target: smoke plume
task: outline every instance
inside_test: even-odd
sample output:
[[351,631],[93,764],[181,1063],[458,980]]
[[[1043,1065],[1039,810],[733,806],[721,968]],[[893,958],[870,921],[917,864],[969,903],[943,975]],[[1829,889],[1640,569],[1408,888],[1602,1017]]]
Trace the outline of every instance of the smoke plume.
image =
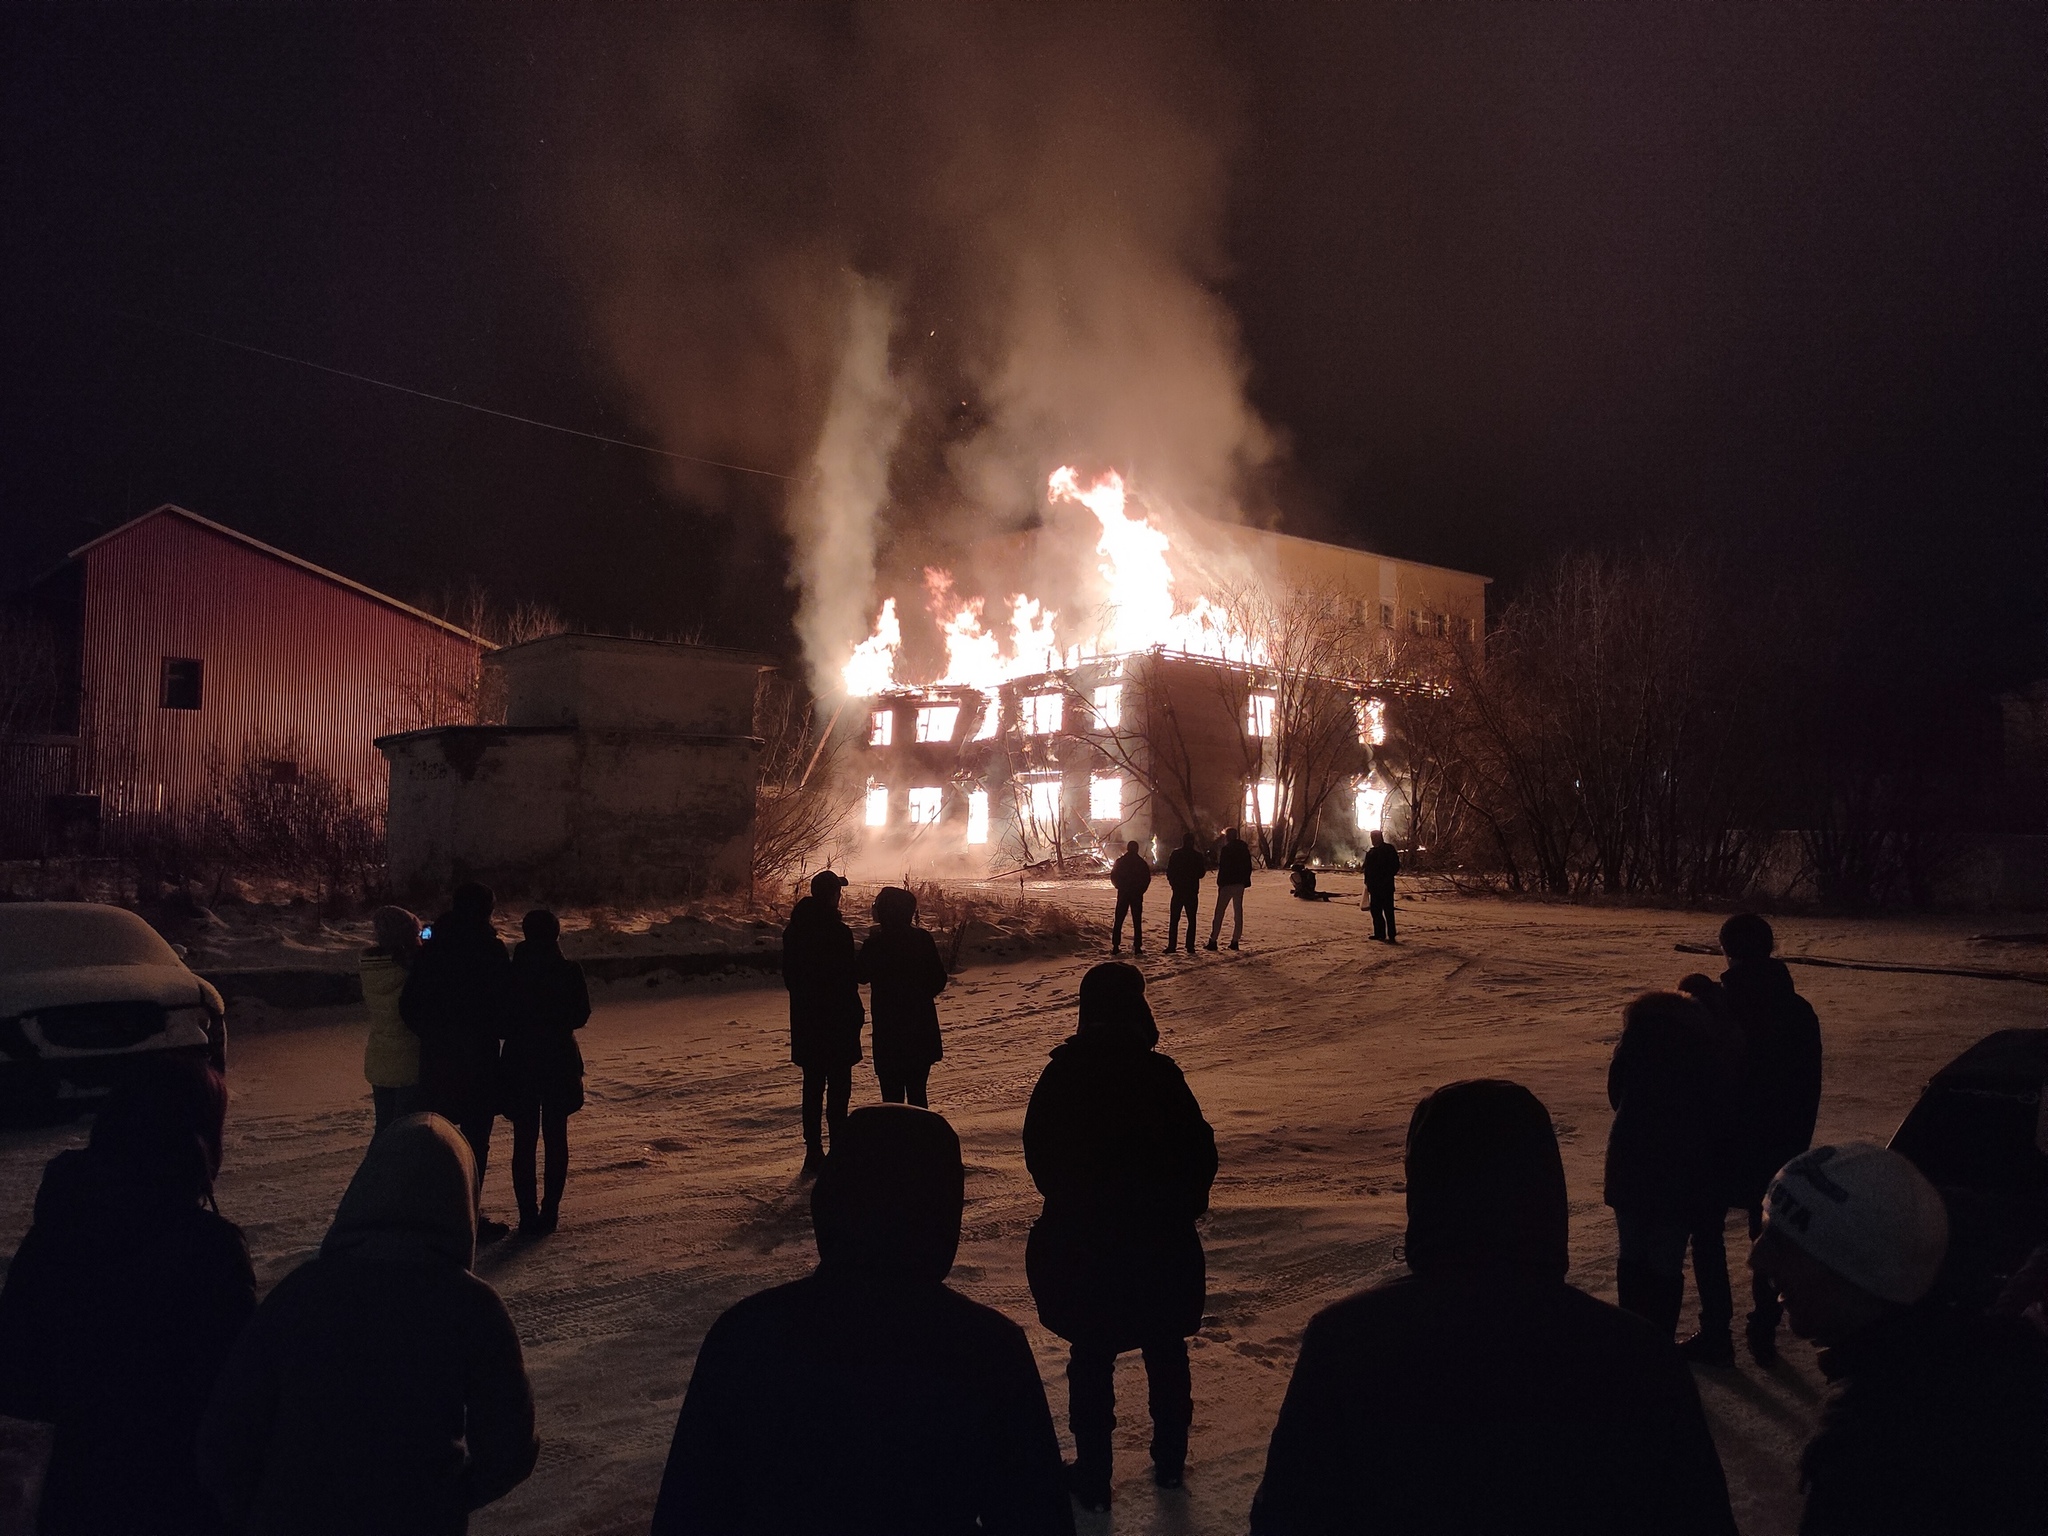
[[609,351],[649,427],[673,450],[811,477],[784,497],[717,471],[684,468],[680,489],[743,516],[780,515],[791,542],[801,638],[819,676],[830,675],[873,616],[876,561],[899,549],[909,565],[1042,515],[1046,474],[1059,463],[1122,470],[1150,493],[1211,515],[1232,515],[1276,445],[1248,403],[1236,324],[1214,289],[1227,272],[1222,238],[1235,96],[1211,8],[1183,3],[979,5],[907,0],[898,4],[693,5],[680,20],[593,18],[564,70],[577,99],[574,249]]

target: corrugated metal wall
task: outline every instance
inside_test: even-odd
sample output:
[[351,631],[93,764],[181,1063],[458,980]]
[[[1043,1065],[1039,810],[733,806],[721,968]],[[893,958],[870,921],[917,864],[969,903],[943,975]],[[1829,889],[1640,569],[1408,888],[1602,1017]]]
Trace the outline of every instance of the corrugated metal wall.
[[[102,826],[112,844],[141,829],[186,833],[198,830],[226,777],[247,758],[286,760],[332,776],[366,805],[383,805],[387,767],[372,741],[381,734],[422,724],[419,678],[460,676],[470,667],[475,648],[461,637],[170,511],[140,521],[85,551],[83,690],[77,789],[102,797]],[[165,659],[188,658],[202,663],[200,709],[161,707]]]

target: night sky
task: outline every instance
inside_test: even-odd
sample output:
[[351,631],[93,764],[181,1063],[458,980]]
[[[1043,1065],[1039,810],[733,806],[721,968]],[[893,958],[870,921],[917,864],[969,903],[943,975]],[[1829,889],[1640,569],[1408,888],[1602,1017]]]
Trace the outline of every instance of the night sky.
[[[1972,686],[2008,686],[2048,672],[2048,517],[2043,516],[2043,11],[2036,5],[1306,5],[1223,4],[1199,21],[1228,134],[1228,199],[1213,286],[1239,319],[1253,405],[1289,444],[1278,482],[1291,527],[1518,581],[1567,548],[1705,537],[1758,573],[1840,583],[1870,622]],[[579,622],[782,647],[790,608],[769,482],[679,481],[667,461],[387,392],[195,339],[195,329],[604,435],[661,442],[594,326],[571,220],[618,71],[639,67],[630,14],[557,42],[543,10],[253,6],[10,7],[0,25],[5,192],[0,231],[0,583],[26,579],[95,532],[169,499],[405,597],[480,583],[507,599],[545,599]],[[845,6],[780,13],[830,39]],[[612,154],[637,152],[623,109]]]

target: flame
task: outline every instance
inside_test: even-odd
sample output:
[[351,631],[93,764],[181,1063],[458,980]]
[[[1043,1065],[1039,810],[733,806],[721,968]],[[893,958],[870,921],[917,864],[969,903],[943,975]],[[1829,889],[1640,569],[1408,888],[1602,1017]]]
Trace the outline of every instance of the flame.
[[[1008,647],[987,623],[984,598],[956,599],[950,572],[926,569],[927,604],[943,636],[947,657],[944,675],[924,686],[964,686],[992,693],[1006,682],[1065,669],[1088,657],[1112,657],[1158,649],[1240,663],[1263,663],[1267,652],[1221,605],[1201,593],[1183,607],[1176,595],[1169,534],[1144,514],[1132,511],[1125,480],[1112,470],[1084,487],[1075,469],[1063,465],[1048,478],[1048,500],[1083,505],[1098,522],[1095,569],[1107,594],[1097,629],[1086,636],[1062,635],[1057,612],[1024,593],[1011,594]],[[866,696],[903,685],[896,676],[902,633],[893,598],[884,601],[873,634],[857,646],[842,673],[849,696]]]

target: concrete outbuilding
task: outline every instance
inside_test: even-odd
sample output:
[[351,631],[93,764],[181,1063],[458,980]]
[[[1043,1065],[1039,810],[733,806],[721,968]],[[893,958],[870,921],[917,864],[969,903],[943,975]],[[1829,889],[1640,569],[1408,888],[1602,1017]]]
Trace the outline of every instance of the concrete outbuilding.
[[461,880],[480,879],[508,898],[565,901],[607,901],[685,896],[749,881],[761,742],[753,733],[756,688],[769,663],[752,655],[718,648],[565,633],[505,648],[486,659],[502,678],[507,723],[410,731],[377,740],[390,766],[388,845],[390,882],[400,892],[441,892]]

